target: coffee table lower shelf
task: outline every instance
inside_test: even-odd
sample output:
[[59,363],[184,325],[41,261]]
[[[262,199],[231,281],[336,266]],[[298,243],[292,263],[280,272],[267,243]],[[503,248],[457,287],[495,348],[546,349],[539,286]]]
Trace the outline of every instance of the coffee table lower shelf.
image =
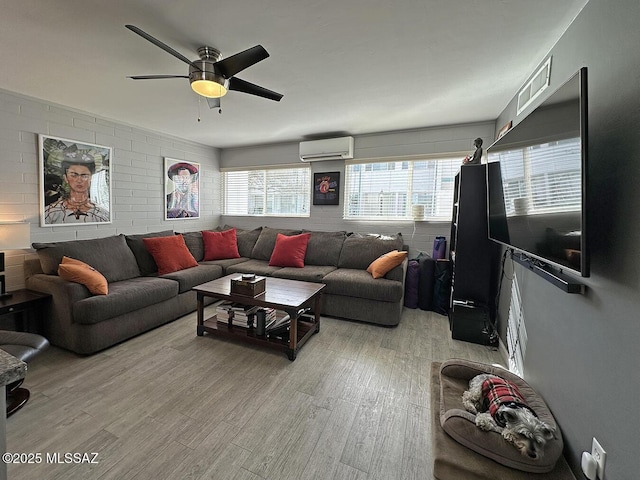
[[203,325],[198,325],[197,331],[197,335],[201,336],[205,333],[220,337],[240,340],[246,343],[261,345],[281,351],[287,354],[288,358],[292,361],[296,358],[297,352],[308,340],[311,336],[319,331],[319,323],[308,321],[301,318],[297,318],[297,338],[296,347],[292,349],[290,346],[290,340],[270,337],[263,335],[257,335],[254,329],[230,326],[227,324],[217,321],[216,316],[203,321]]

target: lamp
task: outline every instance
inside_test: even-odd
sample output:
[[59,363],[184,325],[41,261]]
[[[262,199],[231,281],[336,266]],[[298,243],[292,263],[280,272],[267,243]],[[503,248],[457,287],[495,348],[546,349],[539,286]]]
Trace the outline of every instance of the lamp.
[[10,250],[28,248],[30,243],[30,223],[21,223],[13,222],[11,223],[0,223],[0,299],[12,297],[10,293],[6,293],[5,277],[4,273],[5,269],[5,257],[4,250]]

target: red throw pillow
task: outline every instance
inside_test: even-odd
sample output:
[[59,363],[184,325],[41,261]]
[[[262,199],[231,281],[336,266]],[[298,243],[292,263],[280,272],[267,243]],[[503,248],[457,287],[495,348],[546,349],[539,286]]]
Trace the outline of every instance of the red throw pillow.
[[289,267],[295,267],[300,268],[304,267],[304,260],[309,239],[311,235],[310,233],[305,233],[297,235],[288,236],[278,233],[276,239],[275,245],[269,262],[269,266]]
[[173,236],[149,238],[142,239],[146,248],[153,257],[158,267],[158,274],[161,275],[181,270],[199,265],[188,249],[182,235],[178,234]]
[[219,232],[215,231],[201,231],[202,235],[204,247],[204,256],[203,261],[236,258],[240,258],[237,242],[236,228],[231,229]]

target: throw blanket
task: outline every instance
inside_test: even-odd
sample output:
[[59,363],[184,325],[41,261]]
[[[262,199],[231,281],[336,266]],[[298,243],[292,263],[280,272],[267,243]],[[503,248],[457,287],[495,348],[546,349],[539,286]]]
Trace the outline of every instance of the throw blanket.
[[490,414],[495,419],[496,423],[502,427],[506,427],[506,422],[501,414],[498,414],[498,409],[503,405],[515,408],[525,408],[532,412],[533,416],[537,414],[529,407],[515,384],[498,377],[494,377],[484,381],[482,385],[482,393],[483,397],[487,403]]

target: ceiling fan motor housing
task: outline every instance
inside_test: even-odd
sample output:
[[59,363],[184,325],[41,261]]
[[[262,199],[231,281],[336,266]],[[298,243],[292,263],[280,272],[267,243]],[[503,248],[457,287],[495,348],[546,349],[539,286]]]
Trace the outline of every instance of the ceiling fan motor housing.
[[218,98],[224,96],[227,92],[227,80],[215,69],[215,63],[222,58],[221,52],[211,47],[204,46],[197,49],[201,59],[193,61],[189,68],[189,80],[194,91],[199,94],[209,98]]

